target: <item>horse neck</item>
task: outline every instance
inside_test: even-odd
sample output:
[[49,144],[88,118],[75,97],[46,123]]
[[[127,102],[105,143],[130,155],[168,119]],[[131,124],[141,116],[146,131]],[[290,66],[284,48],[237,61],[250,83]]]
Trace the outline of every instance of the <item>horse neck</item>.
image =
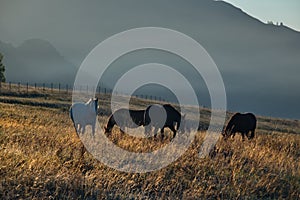
[[98,102],[96,101],[94,101],[94,107],[96,114],[97,112],[98,106]]
[[234,123],[234,120],[232,119],[231,118],[227,125],[225,129],[225,131],[227,131],[231,129]]
[[109,119],[107,126],[107,128],[112,128],[116,123],[115,119],[114,118],[112,114],[111,117]]
[[95,112],[96,114],[97,110],[97,103],[91,99],[89,101],[85,103],[85,106],[89,108],[90,110]]

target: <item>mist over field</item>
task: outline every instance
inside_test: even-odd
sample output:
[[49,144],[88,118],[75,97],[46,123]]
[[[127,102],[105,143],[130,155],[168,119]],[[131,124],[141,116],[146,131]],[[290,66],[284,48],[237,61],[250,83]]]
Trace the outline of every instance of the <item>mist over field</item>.
[[[213,59],[220,70],[225,85],[229,110],[246,112],[250,111],[261,115],[299,119],[300,115],[298,110],[300,97],[299,89],[300,81],[298,77],[300,70],[300,33],[282,24],[267,24],[248,15],[241,10],[227,3],[220,1],[204,0],[198,1],[194,0],[186,2],[177,0],[153,1],[140,1],[136,0],[122,1],[92,1],[88,3],[79,1],[39,1],[33,0],[17,2],[2,0],[0,8],[0,51],[4,56],[7,81],[18,82],[59,82],[72,84],[76,73],[80,65],[89,52],[99,43],[114,34],[133,28],[150,26],[170,28],[181,32],[193,38],[203,46]],[[204,82],[201,77],[194,74],[190,64],[175,55],[157,51],[141,51],[132,53],[116,60],[109,68],[102,80],[108,87],[113,87],[117,78],[129,69],[137,65],[152,62],[162,63],[173,67],[186,75],[194,87],[201,104],[210,107],[210,98]],[[161,96],[165,94],[165,90],[154,87],[153,91],[148,89],[140,92]],[[168,95],[164,97],[175,102],[174,95]],[[87,80],[94,74],[86,74]]]

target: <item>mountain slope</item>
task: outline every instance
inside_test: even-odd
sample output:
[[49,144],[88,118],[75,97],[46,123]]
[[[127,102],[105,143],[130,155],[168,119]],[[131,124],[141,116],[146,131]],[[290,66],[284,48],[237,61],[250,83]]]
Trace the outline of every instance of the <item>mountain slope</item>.
[[0,52],[3,52],[4,56],[4,63],[6,67],[6,74],[7,80],[14,82],[31,82],[48,83],[52,82],[57,83],[59,82],[64,83],[73,83],[76,71],[76,67],[68,61],[61,55],[58,52],[50,43],[44,40],[38,39],[32,39],[26,41],[18,47],[16,48],[9,44],[1,43],[0,41]]
[[[266,24],[248,15],[240,9],[222,1],[202,0],[155,0],[149,1],[145,0],[107,1],[91,1],[87,3],[79,1],[61,1],[55,0],[46,2],[30,0],[18,3],[19,13],[12,18],[1,13],[0,26],[5,28],[0,31],[1,36],[15,40],[20,40],[34,36],[38,38],[46,38],[67,58],[79,66],[88,53],[98,44],[112,35],[132,28],[149,26],[170,28],[186,34],[199,42],[207,51],[215,61],[223,77],[226,89],[228,101],[229,110],[250,111],[260,114],[293,118],[300,118],[300,114],[297,109],[300,99],[299,87],[300,83],[298,76],[300,72],[300,33],[293,30],[283,25],[278,26]],[[131,59],[124,59],[122,63],[113,63],[111,67],[112,74],[106,78],[110,85],[128,68],[147,62],[161,62],[165,64],[170,64],[177,69],[184,69],[184,73],[192,75],[188,78],[197,89],[198,96],[205,97],[202,103],[206,106],[210,104],[209,97],[203,89],[201,80],[189,72],[189,65],[172,58],[170,62],[167,56],[160,58],[153,54],[140,58],[139,54]],[[23,24],[28,24],[33,31],[24,28]],[[8,35],[9,32],[14,32],[13,36]],[[5,25],[5,20],[11,22]]]

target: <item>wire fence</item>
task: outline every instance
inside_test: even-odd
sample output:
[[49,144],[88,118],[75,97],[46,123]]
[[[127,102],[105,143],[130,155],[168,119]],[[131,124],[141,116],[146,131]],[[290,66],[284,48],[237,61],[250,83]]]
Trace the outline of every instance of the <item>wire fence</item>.
[[[105,95],[112,96],[112,89],[105,87],[101,84],[96,87],[88,85],[77,85],[75,88],[73,84],[53,83],[33,83],[25,82],[27,83],[17,82],[0,82],[0,96],[7,96],[30,97],[42,97],[50,95],[53,95],[59,98],[68,99],[73,95],[73,92],[84,94],[92,95],[100,97]],[[163,103],[175,103],[160,96],[145,94],[131,95],[118,90],[118,92],[114,91],[114,94],[118,96],[134,97],[142,100],[146,100],[145,102],[153,101],[157,101]],[[211,114],[210,109],[203,106],[199,106],[202,111],[201,116],[206,116],[207,119]],[[67,107],[70,105],[60,105],[48,102],[44,102],[40,105],[51,107]],[[205,130],[209,127],[207,122],[200,122],[199,125],[198,130]],[[192,105],[186,105],[190,106],[197,111],[198,107],[197,108]],[[19,100],[11,100],[8,102],[15,102]],[[4,99],[6,103],[9,100]]]
[[[109,88],[100,85],[96,86],[84,85],[77,85],[75,88],[73,84],[53,83],[33,83],[25,82],[27,83],[15,82],[0,82],[0,94],[9,93],[17,93],[30,94],[35,92],[49,94],[49,93],[56,94],[67,94],[71,95],[75,91],[80,93],[93,94],[107,94],[111,95],[113,91]],[[166,102],[168,101],[164,98],[160,96],[145,94],[136,94],[135,97],[148,100],[152,100]],[[119,95],[129,96],[130,95],[121,91],[114,91],[114,94]]]

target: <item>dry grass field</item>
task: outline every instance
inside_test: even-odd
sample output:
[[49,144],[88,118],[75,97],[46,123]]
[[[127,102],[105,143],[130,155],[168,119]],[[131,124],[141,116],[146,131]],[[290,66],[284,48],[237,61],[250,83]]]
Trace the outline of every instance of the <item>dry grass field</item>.
[[[2,90],[0,97],[0,199],[300,199],[300,122],[296,120],[288,120],[265,117],[258,117],[258,126],[255,139],[251,141],[246,140],[243,142],[240,135],[226,141],[219,140],[210,156],[199,158],[198,153],[206,132],[202,131],[197,132],[195,139],[186,152],[179,159],[163,169],[146,173],[131,173],[121,172],[108,167],[97,160],[88,152],[83,150],[83,146],[76,133],[69,117],[68,108],[71,103],[71,96],[66,94],[31,92],[27,94],[20,92],[9,92]],[[149,139],[140,139],[120,133],[116,127],[108,138],[122,148],[138,152],[144,152],[159,148],[171,141],[169,136],[164,141]],[[99,118],[101,123],[105,123],[108,117],[109,112],[103,109]],[[134,100],[140,107],[148,103],[143,100]],[[101,102],[108,101],[108,96],[102,95]],[[207,110],[202,111],[207,114]]]

